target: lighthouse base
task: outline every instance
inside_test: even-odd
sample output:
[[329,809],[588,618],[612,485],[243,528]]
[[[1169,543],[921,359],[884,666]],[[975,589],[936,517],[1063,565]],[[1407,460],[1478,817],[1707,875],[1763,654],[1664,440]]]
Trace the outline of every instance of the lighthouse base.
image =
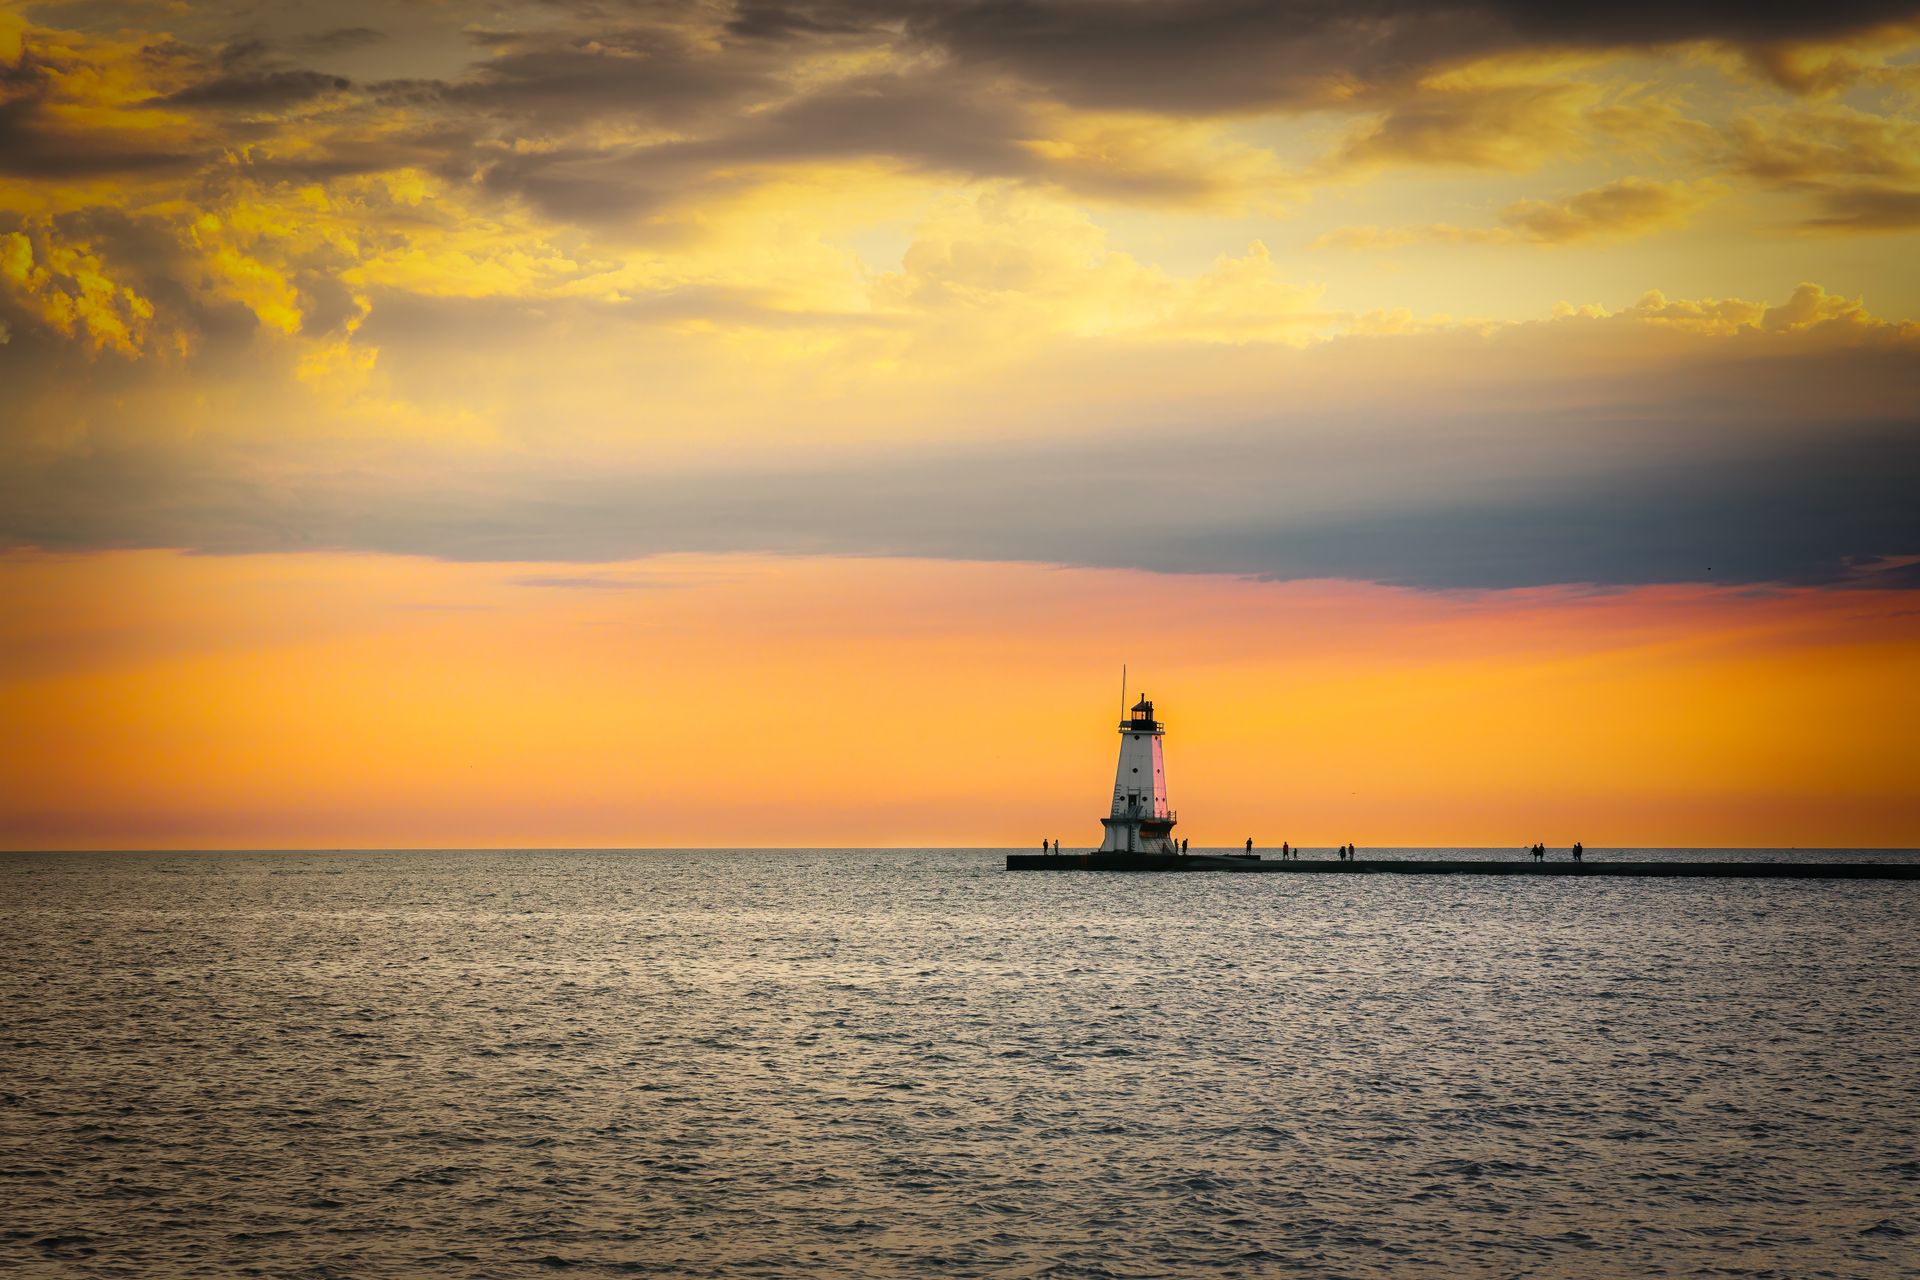
[[1100,853],[1119,853],[1173,855],[1179,852],[1178,843],[1170,835],[1174,822],[1172,818],[1110,817],[1101,819],[1105,832]]

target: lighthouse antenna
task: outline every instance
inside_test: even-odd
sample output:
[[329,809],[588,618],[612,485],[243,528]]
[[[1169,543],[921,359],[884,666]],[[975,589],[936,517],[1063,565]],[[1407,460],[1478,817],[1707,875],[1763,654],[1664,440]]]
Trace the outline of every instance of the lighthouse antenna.
[[1123,674],[1120,707],[1120,718],[1124,721],[1127,715],[1126,693],[1127,689],[1127,667],[1123,662]]

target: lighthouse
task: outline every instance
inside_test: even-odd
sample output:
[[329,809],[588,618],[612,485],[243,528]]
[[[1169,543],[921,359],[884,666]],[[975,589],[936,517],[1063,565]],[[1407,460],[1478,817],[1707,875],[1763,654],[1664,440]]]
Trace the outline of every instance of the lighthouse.
[[1153,703],[1143,695],[1119,726],[1121,741],[1110,815],[1101,819],[1105,832],[1100,852],[1176,854],[1179,847],[1170,834],[1177,817],[1168,805],[1163,756],[1164,726],[1155,719]]

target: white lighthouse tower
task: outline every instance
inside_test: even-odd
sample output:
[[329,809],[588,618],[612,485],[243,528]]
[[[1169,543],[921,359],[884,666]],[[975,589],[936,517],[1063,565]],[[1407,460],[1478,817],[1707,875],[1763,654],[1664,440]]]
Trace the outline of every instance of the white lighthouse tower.
[[1177,817],[1168,805],[1163,758],[1164,726],[1154,718],[1153,703],[1143,696],[1119,726],[1121,742],[1110,815],[1101,820],[1106,833],[1100,851],[1163,854],[1178,853],[1178,846],[1170,834]]

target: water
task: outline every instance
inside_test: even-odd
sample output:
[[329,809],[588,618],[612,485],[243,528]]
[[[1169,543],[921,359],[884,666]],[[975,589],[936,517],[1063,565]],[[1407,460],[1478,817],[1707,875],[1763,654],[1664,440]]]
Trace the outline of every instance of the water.
[[32,1275],[484,1276],[629,1273],[656,1276],[1920,1276],[1920,886],[1914,883],[1006,874],[996,852],[829,852],[18,855],[0,861],[0,1266]]

